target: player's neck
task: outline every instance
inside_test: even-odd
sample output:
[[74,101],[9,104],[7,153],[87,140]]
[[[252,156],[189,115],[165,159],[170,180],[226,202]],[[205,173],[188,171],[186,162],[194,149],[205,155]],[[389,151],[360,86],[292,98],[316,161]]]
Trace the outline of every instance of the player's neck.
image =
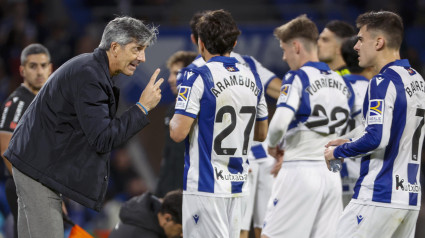
[[374,64],[376,72],[380,72],[383,67],[388,64],[395,61],[400,59],[400,54],[398,50],[392,50],[388,49],[380,52],[381,53],[377,55],[375,64]]
[[336,58],[332,61],[328,63],[329,68],[334,71],[339,69],[345,66],[345,63],[341,57],[334,57]]
[[305,53],[300,55],[299,64],[299,68],[301,67],[308,62],[319,62],[319,60],[317,54],[318,53],[310,52],[303,52]]
[[207,62],[212,58],[218,56],[230,57],[230,53],[222,54],[224,55],[215,54],[211,54],[207,51],[205,51],[203,55],[202,53],[202,56],[205,61],[206,62]]

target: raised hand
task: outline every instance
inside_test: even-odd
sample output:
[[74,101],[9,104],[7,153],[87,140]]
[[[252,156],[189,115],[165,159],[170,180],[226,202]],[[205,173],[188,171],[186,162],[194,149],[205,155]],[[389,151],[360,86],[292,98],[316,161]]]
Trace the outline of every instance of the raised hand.
[[146,87],[142,93],[139,99],[139,103],[140,103],[145,107],[147,111],[149,111],[155,107],[159,102],[161,98],[161,91],[160,87],[164,80],[165,79],[161,78],[157,81],[155,82],[156,79],[160,71],[159,67],[158,69],[156,69]]

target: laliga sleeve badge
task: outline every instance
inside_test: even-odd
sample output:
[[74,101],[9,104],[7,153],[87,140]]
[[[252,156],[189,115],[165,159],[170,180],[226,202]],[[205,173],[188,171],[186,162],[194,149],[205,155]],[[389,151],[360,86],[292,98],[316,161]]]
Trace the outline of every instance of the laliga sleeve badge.
[[291,86],[290,84],[286,84],[281,87],[281,89],[280,96],[279,96],[277,104],[284,103],[286,103]]
[[191,87],[185,86],[180,86],[179,91],[177,97],[177,99],[175,109],[180,109],[185,110],[187,105],[188,99],[190,95]]
[[380,100],[376,99],[377,100],[371,100],[369,105],[368,122],[369,126],[371,124],[383,124],[384,103],[384,100]]

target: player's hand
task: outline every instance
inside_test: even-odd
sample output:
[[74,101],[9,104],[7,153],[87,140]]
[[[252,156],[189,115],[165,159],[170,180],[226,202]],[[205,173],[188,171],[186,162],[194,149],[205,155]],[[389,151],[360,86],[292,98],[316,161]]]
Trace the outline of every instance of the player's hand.
[[278,146],[274,147],[268,147],[268,153],[277,160],[273,167],[271,171],[271,174],[275,177],[276,177],[281,168],[283,162],[284,150],[282,149]]
[[338,139],[332,140],[328,142],[325,146],[327,148],[329,148],[331,146],[338,146],[348,142],[350,142],[350,140],[348,139],[344,139],[340,138]]
[[161,78],[156,82],[155,81],[160,71],[159,67],[153,74],[149,82],[139,98],[139,102],[145,107],[147,111],[149,111],[155,107],[159,102],[161,98],[161,91],[160,87],[164,80],[165,79]]
[[[332,160],[335,160],[336,158],[334,156],[334,149],[337,147],[335,146],[329,146],[325,149],[324,154],[326,163],[329,170],[331,171],[330,162],[328,161]],[[343,161],[345,160],[341,159],[343,163]]]

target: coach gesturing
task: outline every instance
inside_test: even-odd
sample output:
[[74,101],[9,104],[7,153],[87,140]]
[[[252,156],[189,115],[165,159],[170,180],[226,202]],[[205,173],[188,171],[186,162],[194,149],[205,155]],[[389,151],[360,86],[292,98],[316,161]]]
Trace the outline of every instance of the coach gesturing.
[[119,17],[109,22],[105,28],[99,47],[92,53],[80,55],[63,64],[49,79],[21,119],[13,135],[8,148],[4,155],[12,164],[14,177],[17,189],[19,210],[18,221],[18,237],[64,237],[61,209],[61,195],[68,197],[89,208],[100,210],[107,188],[109,173],[109,155],[111,150],[123,144],[148,124],[147,113],[159,103],[161,96],[159,87],[164,79],[154,82],[159,73],[159,69],[153,74],[149,83],[137,103],[122,114],[119,118],[115,117],[119,98],[119,89],[115,87],[112,77],[119,74],[132,75],[140,62],[145,62],[145,50],[156,38],[157,28],[147,26],[140,21],[129,17]]

